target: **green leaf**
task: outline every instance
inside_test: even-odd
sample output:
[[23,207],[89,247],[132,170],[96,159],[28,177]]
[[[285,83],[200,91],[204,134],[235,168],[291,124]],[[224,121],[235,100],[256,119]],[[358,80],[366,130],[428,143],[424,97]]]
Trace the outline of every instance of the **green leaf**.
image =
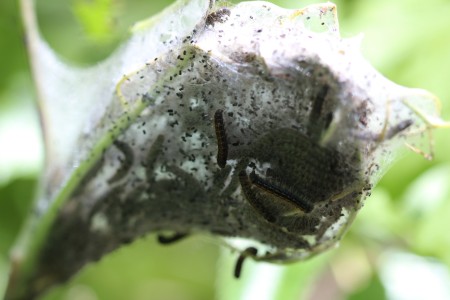
[[73,9],[75,14],[82,25],[88,37],[100,44],[107,42],[112,38],[111,32],[113,28],[114,20],[118,14],[118,5],[117,1],[107,0],[96,0],[92,1],[80,0],[74,1]]
[[411,234],[410,241],[412,247],[421,253],[428,255],[432,255],[442,260],[448,265],[450,265],[450,255],[448,251],[450,244],[450,238],[445,229],[450,227],[450,221],[448,217],[450,214],[450,187],[448,183],[450,182],[450,165],[446,164],[442,164],[427,171],[412,183],[404,195],[404,205],[403,210],[415,229]]
[[231,276],[235,267],[237,255],[226,249],[221,252],[217,270],[217,299],[221,300],[236,299],[247,299],[251,298],[266,299],[303,299],[310,289],[311,285],[317,277],[323,270],[327,261],[329,261],[331,255],[326,254],[298,264],[277,265],[259,262],[256,262],[249,258],[244,263],[241,278],[237,279]]

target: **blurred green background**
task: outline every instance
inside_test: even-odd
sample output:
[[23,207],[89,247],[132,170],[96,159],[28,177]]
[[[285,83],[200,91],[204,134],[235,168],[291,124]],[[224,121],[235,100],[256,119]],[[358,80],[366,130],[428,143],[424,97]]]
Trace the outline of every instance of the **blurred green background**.
[[[67,284],[51,291],[42,299],[228,299],[450,299],[450,172],[450,130],[439,130],[434,133],[435,158],[431,163],[415,153],[408,153],[391,168],[375,190],[339,247],[310,261],[286,267],[276,267],[247,261],[242,280],[238,282],[232,278],[231,272],[236,254],[221,248],[210,238],[197,236],[168,247],[157,245],[153,235],[115,252],[94,265],[88,266]],[[362,32],[366,35],[361,49],[370,62],[388,78],[402,85],[427,89],[442,99],[444,119],[450,119],[450,86],[450,2],[446,0],[358,0],[337,1],[341,32],[344,37],[350,37]],[[24,42],[17,1],[1,0],[0,5],[0,275],[0,295],[7,276],[8,253],[30,207],[43,161],[43,148],[35,97]],[[133,23],[156,13],[172,2],[165,0],[154,1],[132,0],[38,0],[37,7],[39,21],[43,35],[64,60],[79,65],[89,65],[107,57],[127,36],[127,30]],[[298,8],[319,1],[276,1],[270,1],[285,8]]]

